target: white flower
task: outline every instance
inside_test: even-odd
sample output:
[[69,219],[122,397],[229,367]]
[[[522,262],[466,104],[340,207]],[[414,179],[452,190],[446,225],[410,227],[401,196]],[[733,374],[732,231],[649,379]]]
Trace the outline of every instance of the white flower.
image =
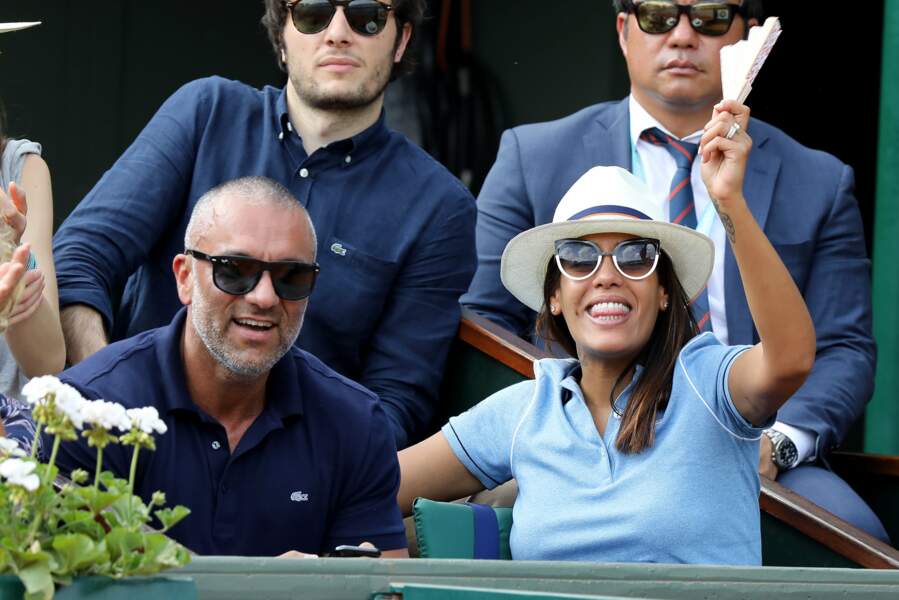
[[77,429],[83,428],[83,421],[82,408],[87,402],[75,388],[66,384],[60,384],[55,397],[57,409],[68,418]]
[[163,434],[167,432],[167,426],[159,417],[158,410],[154,407],[144,407],[140,408],[127,409],[127,414],[131,421],[131,426],[140,430],[148,434],[156,433]]
[[131,420],[128,416],[124,407],[120,404],[113,402],[109,402],[102,400],[96,400],[94,401],[86,401],[81,409],[81,413],[84,423],[109,431],[115,428],[127,433],[131,428]]
[[8,456],[24,456],[25,453],[14,440],[4,437],[0,437],[0,454]]
[[56,394],[64,384],[55,376],[47,375],[33,378],[26,383],[22,390],[22,394],[30,405],[35,405],[41,403],[47,396]]
[[20,486],[29,491],[34,491],[38,488],[40,481],[38,477],[34,472],[36,465],[34,462],[17,458],[11,458],[0,463],[0,475],[7,480],[10,484]]

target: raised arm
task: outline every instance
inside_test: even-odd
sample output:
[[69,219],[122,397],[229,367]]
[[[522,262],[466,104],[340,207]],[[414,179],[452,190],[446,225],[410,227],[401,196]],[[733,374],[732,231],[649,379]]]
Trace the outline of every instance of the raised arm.
[[10,184],[9,198],[24,218],[27,214],[27,223],[21,237],[21,242],[29,244],[36,261],[36,268],[25,273],[25,288],[10,316],[10,324],[5,334],[7,343],[22,372],[28,377],[57,373],[63,369],[65,361],[65,348],[59,319],[56,277],[51,246],[53,219],[53,206],[50,173],[45,161],[38,154],[29,154],[25,159],[19,185]]
[[[761,424],[782,405],[804,382],[814,363],[815,351],[815,333],[812,321],[801,294],[783,263],[748,209],[743,193],[744,168],[753,142],[745,130],[749,120],[749,108],[734,101],[725,101],[717,106],[712,120],[708,123],[700,145],[702,176],[726,232],[739,268],[749,307],[760,341],[756,346],[741,355],[733,364],[728,382],[733,402],[740,413],[753,424]],[[735,123],[740,127],[730,140],[726,137]]]

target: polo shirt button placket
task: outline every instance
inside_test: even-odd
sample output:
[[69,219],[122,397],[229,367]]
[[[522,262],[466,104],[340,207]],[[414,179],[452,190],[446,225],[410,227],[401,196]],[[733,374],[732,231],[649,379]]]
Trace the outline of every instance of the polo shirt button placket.
[[307,178],[310,176],[310,172],[307,168],[303,167],[298,171],[298,175],[302,178]]
[[221,447],[221,445],[219,441],[216,440],[211,443],[211,448],[214,450],[219,450]]

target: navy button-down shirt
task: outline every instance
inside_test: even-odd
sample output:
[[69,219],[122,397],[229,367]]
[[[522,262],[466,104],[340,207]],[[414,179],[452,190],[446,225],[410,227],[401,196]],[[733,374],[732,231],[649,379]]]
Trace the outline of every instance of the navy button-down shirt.
[[165,324],[180,307],[171,268],[173,256],[184,249],[184,233],[195,201],[213,186],[241,176],[265,175],[287,186],[309,212],[318,234],[318,260],[322,267],[298,343],[334,369],[373,390],[384,403],[400,448],[416,438],[432,417],[448,349],[459,324],[458,298],[467,288],[476,266],[474,200],[461,183],[426,153],[384,125],[384,116],[362,133],[307,154],[288,118],[285,91],[269,87],[259,90],[217,77],[190,82],[168,99],[130,147],[72,213],[53,238],[61,306],[84,303],[99,310],[114,341]]
[[[128,407],[155,406],[168,427],[168,433],[156,437],[156,450],[140,452],[134,491],[147,501],[155,490],[165,491],[169,505],[184,504],[193,512],[169,532],[172,537],[199,554],[273,556],[291,550],[318,553],[330,551],[337,545],[368,541],[385,550],[406,547],[405,531],[396,501],[400,475],[393,438],[380,403],[371,392],[332,371],[306,352],[294,347],[274,367],[268,376],[265,408],[245,433],[234,452],[230,452],[225,428],[192,402],[186,387],[180,344],[186,311],[181,311],[169,325],[111,345],[62,374],[62,379],[80,390],[85,397],[116,401]],[[65,473],[79,467],[93,473],[96,451],[81,440],[62,444],[56,462]],[[131,457],[130,447],[110,446],[103,452],[104,468],[127,480]],[[44,447],[49,449],[51,440],[44,438]]]

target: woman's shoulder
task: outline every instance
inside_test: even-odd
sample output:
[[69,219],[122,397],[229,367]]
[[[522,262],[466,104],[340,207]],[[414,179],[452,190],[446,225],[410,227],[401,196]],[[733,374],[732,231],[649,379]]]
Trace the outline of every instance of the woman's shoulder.
[[2,178],[4,189],[12,181],[19,181],[26,158],[30,155],[40,156],[42,149],[41,144],[25,139],[7,139],[3,148],[2,161],[0,161],[0,178]]

